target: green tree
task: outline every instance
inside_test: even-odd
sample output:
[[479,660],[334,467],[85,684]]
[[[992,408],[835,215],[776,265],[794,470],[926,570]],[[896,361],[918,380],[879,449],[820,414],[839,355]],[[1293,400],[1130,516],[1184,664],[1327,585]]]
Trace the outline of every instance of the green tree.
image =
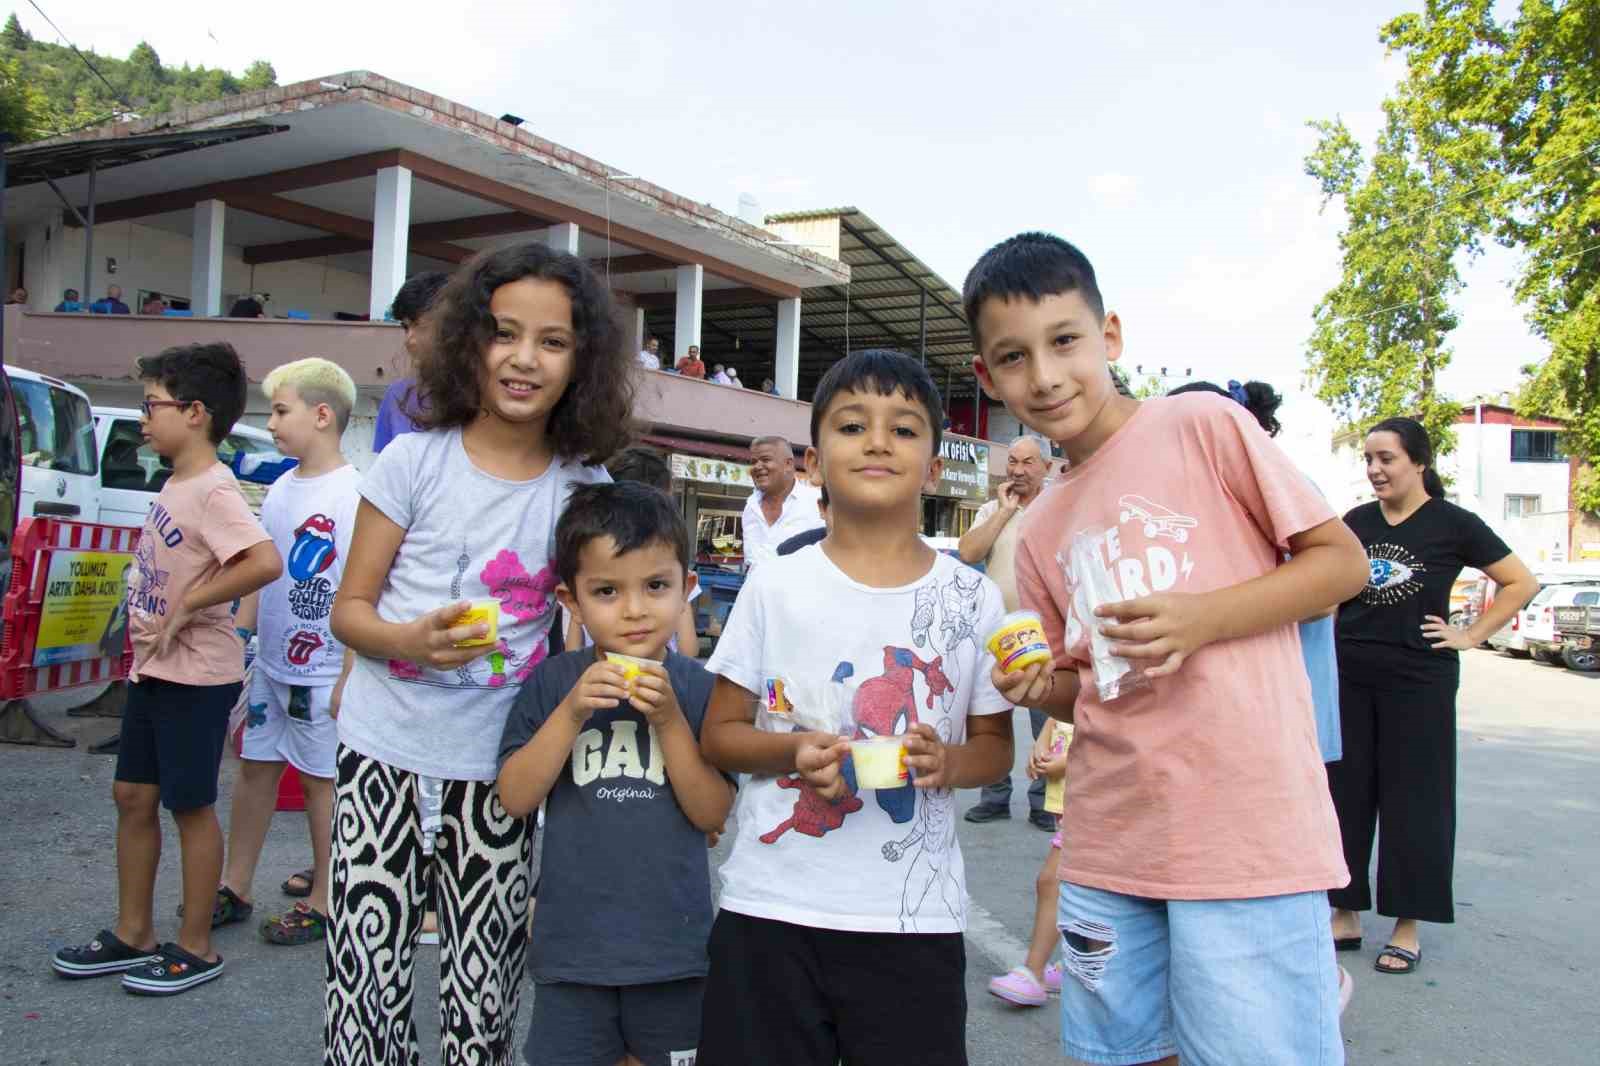
[[20,65],[16,60],[0,57],[0,132],[8,133],[18,142],[31,140],[51,132],[44,98],[23,79],[20,73]]
[[277,86],[277,77],[274,67],[268,62],[264,60],[257,60],[248,66],[240,80],[240,90],[244,92],[252,92]]
[[5,47],[17,51],[22,51],[28,48],[33,39],[21,25],[16,15],[12,13],[8,18],[3,29],[0,33],[0,39]]

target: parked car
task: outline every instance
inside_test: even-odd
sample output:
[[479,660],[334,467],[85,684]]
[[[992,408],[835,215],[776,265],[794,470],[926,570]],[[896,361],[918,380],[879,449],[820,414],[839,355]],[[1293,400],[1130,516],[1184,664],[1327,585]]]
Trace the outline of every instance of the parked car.
[[1518,656],[1531,656],[1540,662],[1557,663],[1562,662],[1562,642],[1555,629],[1554,611],[1557,606],[1568,606],[1581,599],[1600,594],[1600,580],[1542,581],[1540,590],[1529,604],[1520,611],[1488,641],[1491,646]]
[[[100,522],[126,526],[141,526],[150,506],[170,475],[171,467],[144,442],[140,428],[140,411],[128,408],[94,407],[93,430],[100,461]],[[257,515],[269,483],[287,464],[267,431],[239,423],[218,446],[218,459],[235,471],[246,500]],[[271,475],[263,478],[250,475],[255,469]]]
[[18,519],[38,515],[90,522],[100,521],[98,466],[94,424],[87,394],[62,380],[9,366],[4,370],[10,382],[16,408],[22,473]]
[[1563,642],[1562,657],[1566,665],[1573,670],[1592,672],[1600,670],[1600,650],[1597,646],[1597,640],[1600,636],[1600,606],[1595,605],[1596,599],[1600,599],[1600,589],[1590,596],[1586,594],[1584,603],[1554,608],[1555,627]]

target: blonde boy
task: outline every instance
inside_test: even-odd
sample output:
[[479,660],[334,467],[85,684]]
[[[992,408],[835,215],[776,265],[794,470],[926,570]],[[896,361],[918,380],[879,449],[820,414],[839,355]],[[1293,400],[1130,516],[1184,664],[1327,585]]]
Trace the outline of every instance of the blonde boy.
[[294,945],[322,941],[327,923],[331,812],[337,734],[329,703],[342,666],[343,648],[330,631],[331,612],[356,521],[359,474],[341,453],[341,440],[357,396],[353,380],[341,367],[323,358],[306,358],[283,365],[267,375],[261,388],[271,404],[269,427],[280,450],[300,463],[272,485],[262,506],[261,522],[286,561],[282,575],[241,607],[237,624],[246,632],[259,626],[258,652],[251,684],[240,775],[234,791],[227,866],[218,898],[218,920],[243,921],[252,912],[252,883],[286,763],[295,767],[302,781],[313,854],[310,899],[262,924],[261,935],[271,944]]

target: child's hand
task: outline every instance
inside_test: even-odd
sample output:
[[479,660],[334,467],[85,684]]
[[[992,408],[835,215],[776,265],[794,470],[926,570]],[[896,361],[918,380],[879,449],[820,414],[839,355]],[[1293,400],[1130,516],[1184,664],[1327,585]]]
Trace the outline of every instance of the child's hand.
[[903,737],[906,753],[906,765],[914,774],[913,783],[916,788],[930,789],[947,787],[947,750],[945,744],[932,727],[925,723],[918,723],[910,728]]
[[1046,759],[1035,749],[1030,755],[1026,770],[1026,777],[1031,781],[1044,776],[1043,764]]
[[495,650],[495,645],[491,644],[461,648],[454,646],[460,641],[484,638],[488,633],[488,624],[454,625],[456,621],[470,609],[470,603],[463,601],[436,609],[414,620],[408,627],[409,635],[403,658],[438,671],[452,670]]
[[600,660],[591,664],[580,677],[578,682],[560,705],[574,720],[580,728],[595,711],[614,708],[629,697],[622,667],[605,660]]
[[1035,708],[1048,699],[1054,687],[1054,665],[1052,661],[1031,664],[1023,669],[1009,673],[1003,672],[997,663],[991,670],[991,680],[995,687],[1006,700],[1016,706]]
[[1133,661],[1150,678],[1169,676],[1177,671],[1188,657],[1214,640],[1213,619],[1209,616],[1203,596],[1179,593],[1163,593],[1104,605],[1095,610],[1096,617],[1116,620],[1101,626],[1101,632],[1115,642],[1110,649],[1112,653]]
[[684,721],[676,696],[664,667],[657,664],[642,667],[634,680],[630,700],[651,725],[659,730],[675,722]]
[[849,751],[849,739],[825,733],[812,732],[802,734],[795,756],[796,771],[826,801],[835,802],[845,794],[847,787],[842,774],[842,763]]
[[186,607],[180,598],[175,610],[168,616],[159,636],[156,653],[157,657],[165,657],[176,640],[178,633],[192,622],[197,612]]

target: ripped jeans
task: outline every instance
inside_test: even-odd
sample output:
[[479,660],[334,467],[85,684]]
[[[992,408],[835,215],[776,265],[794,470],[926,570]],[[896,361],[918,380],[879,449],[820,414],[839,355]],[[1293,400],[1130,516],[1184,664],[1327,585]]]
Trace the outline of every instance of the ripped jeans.
[[1342,1066],[1345,1060],[1338,1013],[1338,986],[1325,891],[1240,900],[1167,901],[1128,896],[1062,882],[1058,917],[1063,940],[1062,1035],[1064,1053],[1087,1063],[1134,1066],[1177,1054],[1184,1066]]

